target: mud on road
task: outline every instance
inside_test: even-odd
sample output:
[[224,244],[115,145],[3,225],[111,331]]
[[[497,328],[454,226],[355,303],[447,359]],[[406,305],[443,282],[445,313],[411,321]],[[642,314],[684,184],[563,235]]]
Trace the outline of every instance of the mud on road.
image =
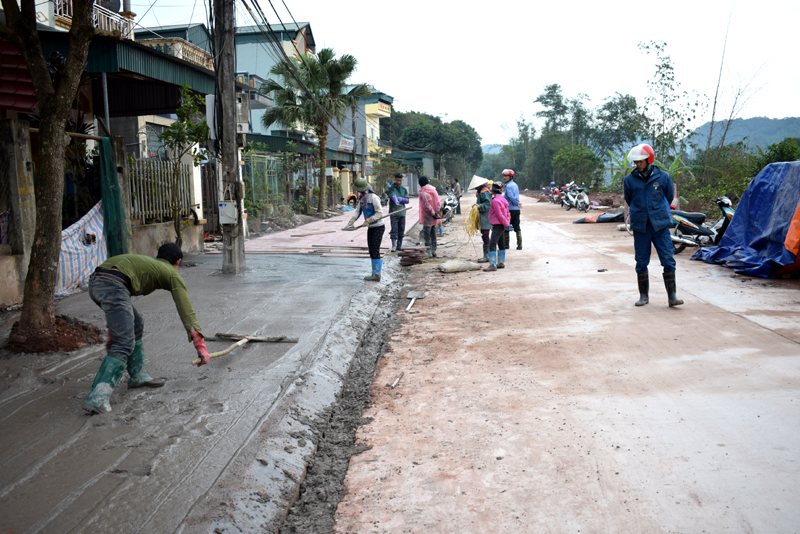
[[299,490],[298,498],[292,506],[280,530],[281,534],[319,533],[332,532],[334,513],[345,492],[344,481],[351,458],[370,448],[356,441],[356,432],[359,426],[371,422],[361,416],[369,407],[376,364],[385,353],[387,336],[400,324],[396,312],[400,305],[401,283],[395,283],[385,289],[384,294],[352,362],[352,366],[338,402],[318,418],[314,425],[316,432],[317,447],[315,455],[308,461],[305,479]]

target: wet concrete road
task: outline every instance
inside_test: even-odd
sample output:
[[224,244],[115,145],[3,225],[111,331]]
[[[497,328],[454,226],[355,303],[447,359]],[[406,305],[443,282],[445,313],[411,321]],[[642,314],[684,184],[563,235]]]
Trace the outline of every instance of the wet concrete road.
[[[303,457],[313,450],[308,421],[334,399],[354,351],[376,305],[381,286],[393,283],[390,267],[383,283],[368,285],[362,279],[368,272],[368,259],[252,255],[247,257],[248,272],[237,276],[220,275],[221,257],[217,255],[187,256],[181,271],[203,331],[208,337],[217,332],[297,337],[299,344],[249,344],[198,369],[189,364],[196,354],[183,328],[167,291],[133,299],[145,319],[144,343],[150,375],[169,378],[165,388],[128,390],[122,382],[111,399],[113,413],[89,418],[81,408],[104,353],[100,345],[69,354],[32,355],[0,359],[0,531],[11,533],[36,532],[157,532],[264,531],[264,524],[282,513],[304,470]],[[104,327],[103,314],[84,292],[58,302],[57,311]],[[18,312],[0,315],[0,333],[5,337]],[[230,342],[209,342],[209,352],[223,349]]]
[[[611,224],[570,224],[583,214],[567,213],[553,205],[523,198],[524,251],[509,250],[505,270],[442,275],[429,266],[415,268],[408,282],[427,294],[408,315],[401,309],[402,326],[391,336],[389,351],[376,370],[372,407],[363,416],[372,420],[358,431],[361,443],[372,448],[352,458],[345,483],[348,493],[337,508],[335,532],[530,533],[798,532],[800,509],[800,282],[741,278],[728,269],[689,260],[690,252],[679,254],[677,278],[682,307],[669,308],[655,252],[651,266],[651,304],[637,309],[632,238]],[[404,373],[396,389],[385,386]]]

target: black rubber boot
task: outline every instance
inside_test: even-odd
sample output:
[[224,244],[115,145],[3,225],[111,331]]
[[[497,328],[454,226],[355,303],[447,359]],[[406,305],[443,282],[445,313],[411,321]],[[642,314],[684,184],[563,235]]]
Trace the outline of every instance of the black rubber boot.
[[517,230],[515,231],[516,235],[517,245],[517,250],[522,250],[522,243],[521,230]]
[[671,272],[667,272],[663,273],[663,276],[668,297],[669,308],[680,305],[684,304],[683,300],[678,299],[676,293],[676,286],[675,271]]
[[640,295],[639,300],[635,304],[635,306],[643,306],[649,303],[649,273],[646,271],[641,273],[637,273],[638,282],[638,286]]

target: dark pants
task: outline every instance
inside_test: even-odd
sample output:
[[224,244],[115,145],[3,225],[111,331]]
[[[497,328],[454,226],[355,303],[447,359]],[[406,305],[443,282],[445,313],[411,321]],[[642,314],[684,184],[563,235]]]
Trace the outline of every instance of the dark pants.
[[436,225],[432,226],[423,226],[423,232],[425,243],[426,248],[431,249],[431,252],[435,252],[437,247]]
[[504,249],[505,241],[504,236],[505,230],[505,226],[498,224],[492,226],[491,234],[491,238],[489,246],[489,251],[494,252],[498,249],[498,244],[500,250]]
[[482,229],[480,230],[482,239],[484,245],[488,246],[490,243],[490,229]]
[[651,242],[655,247],[665,274],[676,270],[676,263],[673,256],[674,250],[668,227],[656,232],[648,220],[645,232],[633,232],[634,238],[634,246],[636,266],[635,269],[637,273],[647,272],[651,254]]
[[367,241],[370,257],[372,259],[381,259],[380,248],[383,235],[385,231],[385,225],[381,224],[380,226],[368,228],[367,237]]
[[405,228],[406,216],[391,216],[390,219],[391,227],[390,236],[391,240],[397,242],[397,248],[401,248],[403,237],[405,232]]
[[461,208],[460,204],[461,200],[461,196],[457,197],[457,201],[458,201],[456,209],[456,214],[461,214]]
[[126,363],[134,348],[135,342],[142,339],[144,323],[143,318],[139,312],[133,307],[128,289],[120,280],[110,275],[94,274],[89,279],[89,296],[105,313],[108,330],[111,334],[112,344],[108,355]]
[[509,210],[510,215],[511,219],[510,220],[510,224],[513,228],[514,232],[520,232],[520,210],[516,210]]

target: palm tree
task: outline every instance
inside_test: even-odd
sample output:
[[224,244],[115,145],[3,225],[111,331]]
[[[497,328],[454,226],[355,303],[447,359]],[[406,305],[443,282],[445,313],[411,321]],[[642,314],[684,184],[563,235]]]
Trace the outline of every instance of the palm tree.
[[271,78],[259,89],[265,94],[274,91],[274,106],[263,115],[262,122],[266,127],[275,122],[280,122],[288,127],[307,126],[311,128],[319,140],[318,169],[320,173],[318,210],[321,214],[325,210],[326,198],[324,173],[328,130],[331,122],[341,123],[345,117],[347,109],[356,105],[359,98],[370,95],[371,91],[366,84],[359,84],[348,87],[347,82],[356,69],[357,61],[353,55],[346,55],[336,58],[333,49],[325,48],[316,55],[307,55],[302,58],[278,63],[270,70],[270,74],[282,77],[282,84]]

